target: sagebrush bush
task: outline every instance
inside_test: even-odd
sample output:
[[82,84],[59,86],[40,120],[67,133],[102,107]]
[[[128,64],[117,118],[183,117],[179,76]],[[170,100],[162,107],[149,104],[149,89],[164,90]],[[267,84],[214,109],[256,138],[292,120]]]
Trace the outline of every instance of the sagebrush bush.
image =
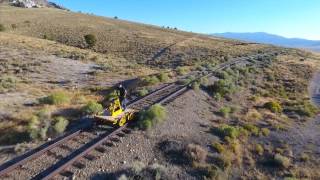
[[267,136],[269,136],[270,132],[271,131],[267,128],[261,128],[261,131],[262,135]]
[[213,148],[219,153],[223,153],[225,150],[224,146],[220,143],[216,142],[215,141],[212,145]]
[[69,121],[63,117],[57,117],[56,119],[55,117],[53,128],[56,133],[59,134],[63,133],[66,129],[69,123]]
[[85,41],[90,49],[91,47],[92,49],[93,45],[94,47],[97,41],[96,36],[92,34],[88,34],[84,36]]
[[144,96],[148,94],[150,92],[145,88],[142,89],[137,91],[138,95],[140,96]]
[[167,73],[162,72],[158,75],[158,79],[161,81],[159,82],[167,82],[169,79],[169,77]]
[[159,83],[160,81],[158,77],[159,76],[153,75],[151,76],[147,76],[149,77],[144,78],[143,82],[147,85],[155,85]]
[[186,75],[188,72],[187,68],[183,67],[179,67],[175,70],[177,70],[178,75]]
[[232,82],[225,80],[219,80],[212,85],[208,86],[208,91],[214,96],[216,94],[221,94],[219,95],[223,96],[230,94],[233,94],[231,93],[235,92],[236,88]]
[[57,92],[55,92],[48,96],[40,99],[39,102],[43,104],[56,105],[58,105],[69,104],[71,99],[70,96],[65,93],[61,91]]
[[82,108],[82,112],[89,115],[95,115],[101,113],[103,110],[103,106],[100,104],[94,101],[90,101],[88,104],[83,107]]
[[236,139],[240,134],[240,130],[239,127],[237,127],[226,125],[225,124],[213,129],[213,132],[217,135],[224,139],[226,138],[224,137],[228,137],[232,139]]
[[291,164],[290,159],[286,157],[281,155],[282,154],[277,154],[275,155],[273,160],[274,160],[275,165],[277,165],[284,168],[288,168]]
[[2,24],[0,24],[0,32],[2,32],[6,30],[5,26]]
[[162,122],[166,119],[167,115],[166,109],[162,106],[159,104],[158,104],[151,106],[149,109],[139,112],[138,126],[140,129],[147,130]]
[[186,156],[190,161],[192,163],[199,162],[197,163],[205,162],[206,159],[208,154],[207,150],[206,150],[200,146],[198,145],[193,144],[189,144],[189,146],[188,144],[185,150],[185,154]]
[[192,89],[196,91],[199,91],[200,89],[200,83],[196,81],[195,83],[194,81],[191,85]]
[[255,147],[255,152],[260,155],[262,155],[264,151],[264,149],[262,145],[258,144],[256,144]]
[[246,124],[242,127],[247,130],[252,134],[256,136],[260,135],[259,134],[259,128],[256,126],[252,124]]
[[40,110],[36,115],[31,117],[28,124],[27,130],[31,139],[35,140],[40,139],[44,140],[45,138],[46,140],[48,130],[51,124],[51,110],[47,108],[43,108],[45,109]]
[[271,101],[266,103],[265,102],[264,107],[275,113],[281,113],[282,111],[282,107],[279,102],[273,101]]
[[226,106],[225,106],[221,108],[220,108],[218,112],[218,114],[222,116],[223,117],[228,118],[231,112],[232,111],[230,107]]

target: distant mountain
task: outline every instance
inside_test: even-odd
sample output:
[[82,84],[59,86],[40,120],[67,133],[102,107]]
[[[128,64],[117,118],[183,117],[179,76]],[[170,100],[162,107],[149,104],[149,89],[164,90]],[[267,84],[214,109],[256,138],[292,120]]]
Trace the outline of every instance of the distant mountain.
[[320,41],[302,39],[300,38],[287,38],[280,36],[261,32],[251,33],[234,33],[228,32],[226,33],[220,33],[212,34],[210,35],[221,37],[240,40],[244,41],[253,42],[259,43],[270,44],[287,47],[302,48],[310,49],[313,50],[320,51]]
[[47,0],[0,0],[0,4],[8,4],[19,7],[28,8],[34,8],[49,7],[61,9],[65,9],[64,7],[52,2],[48,2]]

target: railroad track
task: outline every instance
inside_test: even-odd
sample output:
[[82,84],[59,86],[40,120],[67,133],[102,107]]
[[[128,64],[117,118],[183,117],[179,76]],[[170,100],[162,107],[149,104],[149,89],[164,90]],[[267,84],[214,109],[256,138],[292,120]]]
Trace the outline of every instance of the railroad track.
[[[12,177],[16,177],[24,179],[28,178],[35,179],[50,179],[65,171],[68,167],[73,166],[81,168],[85,165],[77,163],[79,160],[84,158],[89,159],[93,159],[89,154],[91,151],[96,150],[102,153],[106,151],[106,146],[112,144],[115,140],[124,136],[130,132],[130,129],[127,123],[124,127],[116,128],[104,129],[104,132],[100,134],[90,131],[83,130],[86,128],[71,131],[63,136],[42,145],[28,152],[23,155],[13,159],[0,166],[0,179],[12,179]],[[163,105],[188,90],[188,85],[181,85],[174,83],[165,86],[145,96],[130,103],[128,107],[135,109],[139,111],[158,103]],[[238,58],[226,63],[220,64],[214,71],[221,70],[237,64],[242,63],[250,59],[256,58],[260,55]],[[205,74],[200,77],[207,77],[212,75],[212,73]],[[71,172],[64,174],[73,174]],[[31,169],[27,167],[32,167]]]

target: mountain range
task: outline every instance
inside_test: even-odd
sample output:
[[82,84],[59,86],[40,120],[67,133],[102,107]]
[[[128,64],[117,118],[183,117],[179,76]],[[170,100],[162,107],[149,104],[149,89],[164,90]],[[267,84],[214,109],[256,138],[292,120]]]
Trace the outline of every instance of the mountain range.
[[265,33],[264,32],[246,33],[238,33],[228,32],[226,33],[218,33],[212,34],[210,35],[226,38],[239,40],[258,43],[270,44],[280,46],[295,48],[302,48],[320,52],[320,39],[319,41],[315,40],[310,40],[299,38],[288,38],[277,35]]

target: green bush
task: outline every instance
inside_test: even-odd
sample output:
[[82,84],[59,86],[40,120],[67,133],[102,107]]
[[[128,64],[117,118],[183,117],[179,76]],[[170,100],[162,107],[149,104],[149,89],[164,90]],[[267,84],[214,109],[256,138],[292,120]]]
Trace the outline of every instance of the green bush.
[[27,130],[31,139],[35,140],[40,139],[44,140],[46,139],[48,130],[51,124],[51,112],[49,109],[45,108],[41,110],[34,116],[33,115],[29,122],[27,128]]
[[232,110],[230,107],[224,106],[225,107],[220,108],[218,112],[219,116],[220,114],[221,116],[226,118],[229,117],[230,114]]
[[167,113],[164,107],[159,104],[157,104],[152,106],[148,109],[140,112],[139,115],[138,126],[140,129],[147,130],[159,123],[163,122],[166,118],[167,117]]
[[276,154],[274,157],[274,161],[276,165],[281,166],[279,167],[287,168],[289,167],[291,163],[290,164],[290,159],[286,157],[281,155],[282,154]]
[[225,124],[213,129],[213,132],[217,135],[224,139],[227,137],[232,138],[230,139],[235,139],[239,137],[240,133],[240,129],[241,128],[232,126],[226,125]]
[[180,75],[185,75],[189,72],[188,71],[185,67],[179,67],[176,69],[178,74],[178,75],[182,76]]
[[142,89],[137,91],[138,95],[141,97],[146,95],[150,92],[145,88]]
[[17,83],[17,79],[15,77],[11,76],[3,76],[1,77],[0,78],[0,92],[2,91],[6,91],[6,90],[15,88]]
[[252,124],[246,124],[242,127],[247,130],[252,134],[256,136],[260,135],[259,134],[259,128],[256,126]]
[[261,129],[262,135],[267,136],[269,136],[270,132],[271,131],[267,128],[263,128]]
[[2,24],[0,24],[0,32],[2,32],[6,30],[5,26]]
[[92,101],[89,102],[89,103],[82,108],[82,112],[86,113],[84,114],[93,115],[98,114],[102,112],[103,110],[103,106],[100,104],[96,102]]
[[217,142],[216,142],[212,144],[212,147],[219,153],[223,153],[225,150],[223,145]]
[[147,76],[149,77],[144,78],[144,80],[143,80],[146,85],[155,85],[159,83],[160,81],[157,76],[153,75],[151,76]]
[[256,143],[255,150],[257,153],[257,154],[262,155],[264,151],[264,148],[261,146],[263,145],[257,144]]
[[169,81],[169,77],[167,73],[162,73],[164,72],[160,73],[158,76],[158,80],[159,78],[160,82],[168,82]]
[[224,96],[232,93],[236,91],[234,84],[229,81],[225,80],[219,80],[212,85],[208,86],[208,91],[214,95],[217,94],[221,94],[219,95]]
[[85,41],[90,49],[91,48],[94,46],[95,46],[97,40],[95,35],[91,34],[88,34],[84,36]]
[[196,91],[199,91],[200,89],[200,83],[196,81],[195,83],[194,81],[191,85],[192,89]]
[[67,94],[61,91],[59,92],[52,93],[51,95],[50,95],[46,97],[40,99],[39,102],[43,104],[56,105],[69,104],[71,99],[70,98]]
[[303,103],[303,104],[296,107],[295,110],[296,113],[302,116],[313,117],[318,111],[317,107],[316,107],[309,102],[310,101],[306,101],[304,102]]
[[281,113],[282,111],[282,106],[280,105],[281,104],[275,101],[271,101],[264,104],[264,106],[265,108],[270,110],[271,111],[275,113]]
[[59,134],[63,133],[66,129],[67,125],[68,127],[69,122],[68,120],[62,117],[57,117],[56,119],[55,117],[53,128],[56,133]]

